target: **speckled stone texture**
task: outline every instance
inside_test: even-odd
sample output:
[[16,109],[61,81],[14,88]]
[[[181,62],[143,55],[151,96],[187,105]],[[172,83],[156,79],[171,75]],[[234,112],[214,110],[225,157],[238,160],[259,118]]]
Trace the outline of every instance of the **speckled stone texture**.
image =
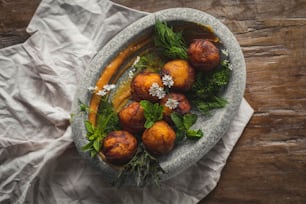
[[[225,48],[228,49],[230,61],[233,69],[231,79],[223,95],[229,102],[225,108],[214,110],[210,116],[200,116],[194,126],[195,129],[201,128],[205,135],[200,140],[194,141],[187,141],[179,145],[169,154],[159,159],[162,167],[167,173],[162,175],[162,180],[168,179],[178,174],[199,160],[216,144],[228,129],[232,120],[236,113],[243,97],[245,87],[246,79],[245,61],[240,47],[234,36],[227,27],[214,17],[208,14],[198,10],[186,8],[173,8],[153,13],[133,23],[118,34],[94,57],[87,70],[84,78],[78,88],[73,105],[73,112],[75,113],[79,111],[78,101],[80,100],[88,105],[91,96],[87,89],[89,86],[94,86],[105,66],[125,47],[134,40],[141,34],[147,32],[154,26],[156,17],[162,21],[175,21],[192,22],[211,26],[215,33],[222,42]],[[88,153],[82,152],[81,147],[87,143],[84,121],[87,119],[87,115],[82,114],[75,117],[72,123],[73,136],[75,144],[81,155],[89,160],[89,162],[99,168],[107,180],[113,181],[118,172],[99,159],[91,159]],[[129,182],[128,185],[133,185],[133,182]]]

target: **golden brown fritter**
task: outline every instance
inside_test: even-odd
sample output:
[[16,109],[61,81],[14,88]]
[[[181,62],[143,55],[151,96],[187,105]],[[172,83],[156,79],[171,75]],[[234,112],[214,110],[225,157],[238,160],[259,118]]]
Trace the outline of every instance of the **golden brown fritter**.
[[188,49],[188,55],[190,63],[196,68],[200,70],[209,71],[213,69],[218,65],[220,61],[220,57],[219,50],[213,43],[208,40],[202,39],[195,39],[190,45]]
[[[181,114],[185,114],[190,112],[191,108],[189,101],[185,95],[180,93],[168,93],[160,102],[160,104],[164,106],[163,113],[164,118],[166,121],[170,121],[170,116],[173,111],[177,112]],[[168,99],[172,99],[178,102],[178,104],[176,108],[172,109],[166,106]]]
[[117,165],[121,165],[127,163],[133,157],[137,150],[137,141],[135,137],[133,135],[126,131],[120,130],[121,131],[116,131],[110,132],[107,136],[103,141],[102,153],[103,153],[107,161],[113,164]]
[[135,134],[137,133],[141,133],[144,129],[145,118],[144,115],[144,110],[141,106],[139,102],[133,101],[135,102],[130,103],[127,107],[123,108],[119,113],[119,119],[121,127],[131,133]]
[[142,136],[142,141],[148,151],[154,155],[160,155],[165,154],[172,150],[174,146],[174,144],[176,137],[175,131],[164,121],[158,121],[154,123],[152,127],[145,130]]
[[152,102],[155,102],[159,100],[158,97],[150,95],[149,91],[153,83],[157,83],[160,87],[163,87],[163,82],[162,84],[161,76],[157,73],[145,71],[136,75],[133,79],[131,83],[131,90],[132,98],[136,101],[144,100],[148,100]]
[[188,62],[185,60],[174,60],[167,63],[166,63],[162,69],[162,74],[165,75],[170,75],[174,81],[174,85],[170,88],[179,91],[186,91],[190,90],[195,79],[195,72],[194,68],[190,66]]

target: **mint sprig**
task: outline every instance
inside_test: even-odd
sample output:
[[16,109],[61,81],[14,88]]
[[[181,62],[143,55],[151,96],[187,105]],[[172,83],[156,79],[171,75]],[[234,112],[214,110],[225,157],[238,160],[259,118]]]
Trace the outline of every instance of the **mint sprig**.
[[154,104],[149,101],[145,100],[141,100],[143,101],[140,101],[140,104],[144,110],[144,115],[146,120],[144,126],[145,128],[149,128],[152,127],[155,122],[161,120],[163,116],[163,106],[157,103],[154,103]]
[[176,132],[177,141],[179,141],[186,137],[190,139],[196,139],[200,138],[204,135],[201,129],[195,130],[190,129],[197,119],[197,115],[196,114],[192,114],[190,113],[182,115],[182,114],[175,112],[174,111],[171,115],[171,118],[175,126]]
[[[96,126],[94,125],[89,121],[85,121],[85,127],[87,132],[86,137],[88,141],[88,143],[82,147],[82,151],[89,151],[91,157],[95,157],[96,155],[100,150],[102,146],[102,142],[105,137],[106,137],[108,133],[114,130],[119,129],[119,120],[117,115],[112,106],[107,100],[104,96],[100,102],[100,106],[97,115],[97,122]],[[84,104],[81,105],[84,106]]]

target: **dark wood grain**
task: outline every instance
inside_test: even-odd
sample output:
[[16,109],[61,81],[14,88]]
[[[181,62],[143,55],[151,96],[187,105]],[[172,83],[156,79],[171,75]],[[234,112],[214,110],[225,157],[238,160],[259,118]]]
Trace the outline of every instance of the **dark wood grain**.
[[[235,35],[243,50],[247,66],[247,83],[245,97],[256,111],[228,160],[216,189],[199,203],[202,203],[306,203],[306,55],[306,1],[267,0],[227,1],[162,0],[158,1],[152,0],[143,1],[127,0],[115,0],[113,1],[132,8],[150,12],[173,7],[189,7],[199,9],[209,13],[221,20]],[[0,5],[0,48],[23,42],[28,36],[25,29],[40,0],[21,0],[7,1],[1,0]]]

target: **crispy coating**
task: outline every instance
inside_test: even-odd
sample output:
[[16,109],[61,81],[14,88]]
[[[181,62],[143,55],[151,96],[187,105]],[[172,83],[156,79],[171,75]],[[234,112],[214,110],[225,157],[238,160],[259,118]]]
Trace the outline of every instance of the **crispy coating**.
[[163,82],[162,84],[161,76],[157,73],[145,71],[138,74],[134,77],[131,83],[131,88],[132,98],[136,101],[144,100],[148,100],[152,102],[156,102],[159,100],[158,97],[150,95],[149,90],[151,87],[153,83],[157,83],[160,87],[163,87]]
[[142,139],[143,143],[148,151],[154,155],[160,155],[165,154],[172,150],[174,146],[174,144],[176,137],[175,131],[164,121],[158,121],[154,123],[154,125],[150,128],[146,129],[142,136]]
[[133,157],[137,150],[137,141],[135,137],[133,135],[126,131],[120,130],[121,131],[116,131],[110,132],[104,140],[103,143],[102,152],[105,156],[106,160],[111,163],[117,165],[122,165],[128,162]]
[[188,62],[185,60],[175,60],[167,62],[162,69],[162,74],[165,75],[169,75],[173,78],[174,84],[171,88],[178,91],[186,91],[190,90],[195,79],[195,72],[194,68],[190,66]]
[[220,57],[219,50],[213,43],[208,40],[202,39],[195,39],[190,45],[188,51],[188,55],[190,63],[196,68],[200,70],[209,71],[213,69],[218,65],[220,61]]
[[141,133],[144,129],[145,118],[144,115],[144,110],[141,106],[139,102],[138,102],[135,101],[131,103],[126,107],[119,112],[119,119],[121,127],[129,132],[134,134]]
[[[191,109],[191,105],[190,105],[189,101],[185,95],[180,93],[168,93],[160,102],[160,104],[164,106],[163,113],[164,119],[169,122],[170,120],[171,122],[170,116],[173,111],[183,114],[189,113]],[[178,102],[178,106],[174,109],[170,109],[170,108],[166,106],[168,99],[173,99],[177,101]]]

